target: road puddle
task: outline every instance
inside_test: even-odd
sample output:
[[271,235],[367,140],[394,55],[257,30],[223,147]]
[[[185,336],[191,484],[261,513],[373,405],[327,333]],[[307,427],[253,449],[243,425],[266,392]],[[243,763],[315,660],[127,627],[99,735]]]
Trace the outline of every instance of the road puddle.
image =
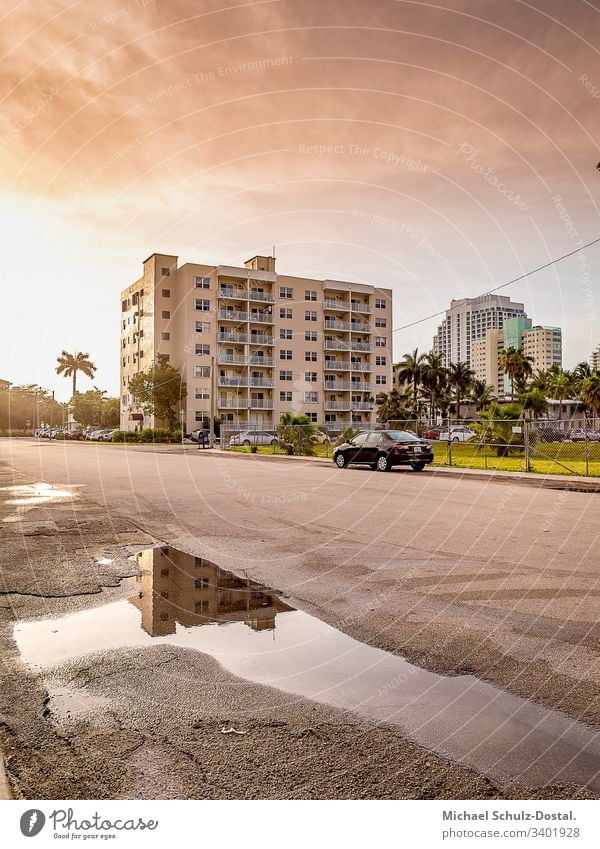
[[507,693],[470,676],[445,677],[423,670],[392,654],[361,643],[312,616],[292,608],[267,588],[223,570],[206,560],[165,547],[149,549],[137,556],[142,576],[129,581],[135,591],[130,598],[55,619],[17,622],[14,635],[24,662],[41,672],[92,653],[163,644],[207,653],[238,677],[352,712],[369,721],[392,724],[421,745],[490,777],[503,787],[516,783],[532,786],[571,782],[600,792],[600,734],[566,716]]

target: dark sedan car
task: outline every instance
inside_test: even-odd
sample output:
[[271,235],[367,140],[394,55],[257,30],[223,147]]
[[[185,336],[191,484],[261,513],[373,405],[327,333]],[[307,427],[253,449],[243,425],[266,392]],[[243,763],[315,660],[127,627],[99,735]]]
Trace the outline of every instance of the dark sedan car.
[[373,469],[384,472],[396,465],[410,465],[414,471],[422,471],[427,463],[431,463],[434,458],[431,446],[426,440],[420,439],[405,431],[385,430],[370,432],[361,432],[335,449],[333,455],[333,459],[338,468],[343,468],[349,464],[363,464],[368,465]]

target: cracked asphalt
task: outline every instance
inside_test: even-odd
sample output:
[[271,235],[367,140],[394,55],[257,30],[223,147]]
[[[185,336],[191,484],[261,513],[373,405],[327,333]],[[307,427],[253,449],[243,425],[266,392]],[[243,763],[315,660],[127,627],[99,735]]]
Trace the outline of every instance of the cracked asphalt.
[[[113,651],[80,659],[40,673],[23,665],[12,637],[15,622],[87,609],[129,595],[135,568],[128,556],[158,539],[252,577],[287,593],[294,603],[353,636],[444,674],[467,672],[598,727],[597,496],[468,481],[437,480],[401,472],[387,475],[304,465],[262,464],[239,457],[179,455],[108,446],[0,442],[0,669],[0,744],[12,795],[27,798],[587,798],[587,791],[571,787],[499,789],[485,778],[414,745],[392,727],[375,727],[349,714],[238,679],[204,654],[168,646]],[[48,490],[13,490],[41,481],[57,485],[59,496]],[[245,734],[221,733],[232,726]]]

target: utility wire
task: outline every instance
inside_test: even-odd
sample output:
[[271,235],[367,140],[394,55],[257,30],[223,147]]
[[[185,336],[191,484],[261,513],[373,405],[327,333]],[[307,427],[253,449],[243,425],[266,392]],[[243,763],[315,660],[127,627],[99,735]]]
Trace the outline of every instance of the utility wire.
[[[587,243],[530,271],[510,280],[475,297],[480,297],[491,294],[522,280],[563,260],[599,242],[600,242],[600,236]],[[401,331],[445,314],[447,310],[443,310],[393,329],[392,334]]]

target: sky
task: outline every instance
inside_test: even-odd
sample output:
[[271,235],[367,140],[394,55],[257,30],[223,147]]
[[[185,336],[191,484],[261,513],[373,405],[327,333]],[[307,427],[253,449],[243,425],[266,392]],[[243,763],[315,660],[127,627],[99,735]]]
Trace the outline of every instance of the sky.
[[[252,255],[276,251],[278,272],[370,283],[394,290],[394,360],[415,347],[429,350],[438,319],[403,327],[447,308],[451,298],[473,297],[600,236],[598,152],[600,91],[600,8],[598,0],[440,0],[258,0],[104,0],[103,4],[52,0],[7,1],[0,7],[0,151],[2,250],[0,257],[0,379],[44,385],[66,400],[71,382],[55,375],[56,358],[62,349],[87,351],[99,368],[93,384],[118,394],[120,291],[140,276],[142,260],[154,252],[178,255],[181,262],[241,264]],[[600,243],[502,291],[525,306],[534,323],[563,327],[565,368],[587,358],[600,341]],[[80,377],[78,389],[92,388],[92,381]]]

